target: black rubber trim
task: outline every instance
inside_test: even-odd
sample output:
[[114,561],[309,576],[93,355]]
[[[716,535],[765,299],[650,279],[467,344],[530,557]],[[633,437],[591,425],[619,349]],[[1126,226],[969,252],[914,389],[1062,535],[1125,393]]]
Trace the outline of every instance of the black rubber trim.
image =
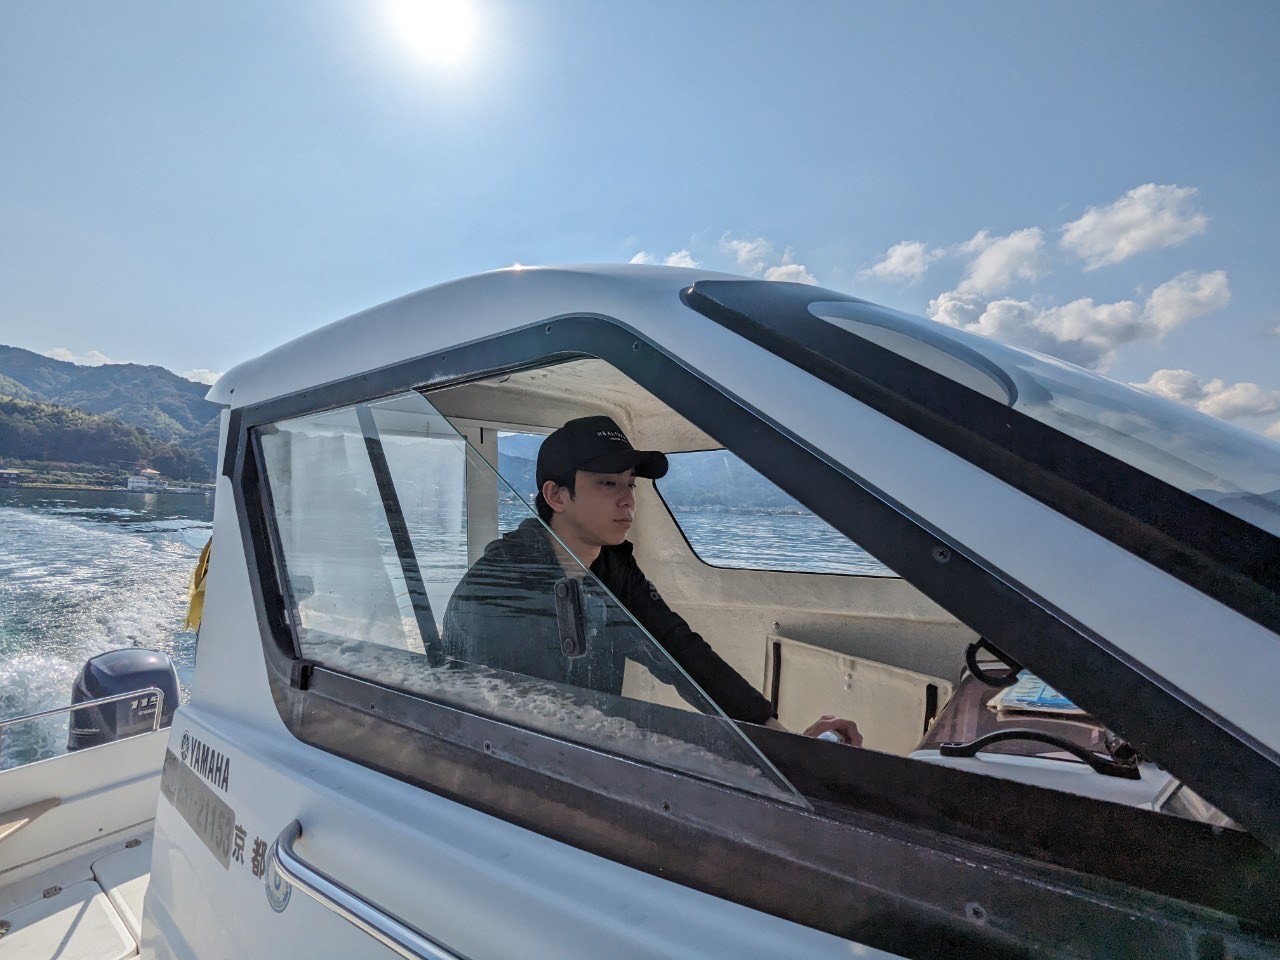
[[[885,494],[837,466],[826,457],[617,321],[589,315],[559,318],[337,383],[244,409],[240,450],[255,427],[283,418],[392,395],[426,383],[436,388],[589,355],[605,360],[673,408],[893,570],[975,632],[1030,667],[1055,688],[1069,691],[1076,703],[1275,848],[1280,846],[1280,758],[1236,727],[1123,659],[1106,641],[964,547],[906,511]],[[254,532],[259,553],[248,558],[259,569],[267,609],[287,607],[269,563],[262,565],[262,552],[273,549],[265,529]],[[259,513],[263,501],[247,502],[246,492],[266,484],[246,473],[236,484],[242,516]],[[265,647],[278,656],[293,645],[292,636],[277,637]],[[265,622],[273,631],[288,630],[284,616]],[[287,684],[289,668],[280,662],[274,675]]]
[[[306,674],[295,667],[303,658],[297,642],[296,611],[291,594],[284,558],[278,547],[271,518],[274,514],[271,492],[260,466],[262,456],[258,435],[244,428],[237,440],[232,480],[237,502],[237,514],[242,540],[246,545],[248,568],[256,574],[250,577],[250,585],[267,655],[268,664],[274,671],[272,679],[290,682]],[[278,706],[280,693],[272,682]]]
[[855,303],[872,312],[878,308],[854,297],[801,284],[754,281],[699,281],[682,293],[685,303],[703,315],[835,387],[1274,632],[1280,633],[1280,539],[1225,511],[932,370],[811,315],[810,303],[834,301]]
[[233,478],[235,474],[236,463],[241,453],[237,444],[242,432],[242,410],[237,408],[229,411],[228,416],[227,436],[224,447],[221,468],[221,474],[229,478]]
[[438,647],[440,640],[423,578],[418,564],[411,537],[399,500],[379,431],[373,415],[366,405],[356,408],[357,419],[363,434],[367,453],[386,519],[419,631],[426,649]]
[[771,644],[773,657],[773,667],[769,698],[772,717],[777,717],[780,704],[780,689],[782,666],[782,644],[775,639]]

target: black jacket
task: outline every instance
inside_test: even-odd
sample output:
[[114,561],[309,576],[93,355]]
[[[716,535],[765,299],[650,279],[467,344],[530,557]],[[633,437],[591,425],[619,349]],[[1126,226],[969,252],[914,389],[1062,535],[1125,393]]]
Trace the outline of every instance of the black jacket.
[[631,619],[639,623],[731,718],[760,724],[772,716],[771,704],[717,654],[680,616],[669,608],[635,562],[631,542],[605,547],[589,569],[599,583],[587,578],[581,584],[586,654],[570,659],[561,652],[553,588],[565,574],[539,521],[530,518],[489,546],[460,582],[446,609],[442,642],[444,652],[455,659],[616,695],[620,695],[626,659],[636,660],[665,682],[676,682],[676,672]]

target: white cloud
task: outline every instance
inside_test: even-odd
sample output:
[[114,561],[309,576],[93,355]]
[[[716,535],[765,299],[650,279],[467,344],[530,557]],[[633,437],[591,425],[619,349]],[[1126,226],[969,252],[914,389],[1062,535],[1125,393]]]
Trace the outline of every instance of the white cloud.
[[222,376],[222,372],[216,372],[202,368],[190,370],[181,374],[183,378],[196,382],[212,385]]
[[1232,420],[1248,417],[1280,414],[1280,390],[1267,390],[1252,382],[1241,382],[1229,385],[1219,379],[1214,379],[1205,386],[1206,398],[1196,405],[1205,412],[1223,419]]
[[[958,291],[946,291],[929,301],[929,315],[939,323],[957,327],[970,333],[978,333],[986,337],[1005,339],[1000,333],[1005,324],[995,312],[988,311],[988,306],[993,306],[976,293],[962,293]],[[1034,310],[1028,302],[1027,310]]]
[[1264,430],[1264,435],[1279,442],[1280,440],[1280,420],[1278,420]]
[[939,322],[959,328],[977,332],[975,328],[985,310],[986,302],[974,294],[963,294],[955,290],[945,292],[930,300],[927,312],[929,317]]
[[921,241],[902,241],[891,247],[882,260],[859,273],[858,277],[910,284],[921,280],[931,264],[949,254],[968,257],[963,279],[953,293],[989,299],[1003,293],[1020,280],[1035,281],[1045,270],[1044,238],[1042,230],[1033,227],[1015,231],[1005,236],[994,236],[982,229],[969,240],[948,249],[931,248]]
[[815,277],[809,273],[804,265],[796,263],[784,263],[765,269],[764,280],[795,282],[816,285],[817,281]]
[[1097,304],[1090,298],[1083,298],[1064,305],[1045,307],[1026,301],[1010,299],[987,301],[975,295],[952,291],[932,300],[929,307],[929,317],[958,328],[1051,355],[1087,368],[1106,369],[1114,359],[1115,351],[1124,344],[1156,334],[1144,321],[1141,308],[1133,301]]
[[[1193,372],[1181,369],[1162,369],[1154,372],[1146,382],[1132,385],[1154,394],[1184,403],[1206,413],[1224,420],[1231,420],[1280,414],[1280,390],[1267,390],[1252,382],[1229,384],[1219,378],[1203,381]],[[1269,437],[1280,425],[1279,421],[1267,430]]]
[[910,284],[915,283],[922,279],[930,264],[944,255],[944,250],[930,249],[925,243],[918,241],[902,241],[889,248],[882,260],[857,274],[861,278],[873,278],[888,282]]
[[1145,383],[1134,383],[1130,385],[1162,397],[1194,406],[1204,395],[1204,386],[1197,375],[1190,371],[1182,369],[1161,369],[1154,372]]
[[793,249],[785,249],[780,259],[774,262],[773,245],[766,238],[738,239],[727,233],[722,236],[719,245],[721,250],[734,256],[738,269],[749,275],[775,281],[787,281],[814,284],[818,282],[803,264],[796,263]]
[[739,269],[751,275],[761,274],[766,268],[765,260],[771,255],[772,249],[768,241],[762,237],[747,240],[732,238],[727,232],[720,241],[721,249],[734,254]]
[[1008,299],[991,300],[960,287],[931,299],[928,311],[930,318],[965,330],[1023,346],[1088,368],[1105,369],[1114,361],[1117,349],[1136,341],[1157,339],[1184,323],[1225,307],[1230,300],[1229,283],[1224,271],[1203,274],[1185,273],[1156,288],[1143,306],[1129,300],[1098,304],[1091,298],[1082,298],[1063,305],[1039,306],[1027,301]]
[[1141,333],[1141,309],[1131,301],[1108,304],[1097,304],[1086,298],[1062,306],[1042,307],[1030,302],[1008,298],[988,301],[974,294],[950,291],[929,302],[929,316],[935,320],[971,332],[1051,355],[1085,367],[1097,368],[1109,365],[1117,345],[1137,338]]
[[1043,234],[1039,228],[1026,228],[1002,237],[992,237],[984,230],[978,232],[972,239],[961,245],[960,252],[974,255],[958,288],[960,292],[990,297],[1005,291],[1017,280],[1037,280],[1043,271]]
[[1039,347],[1043,351],[1085,367],[1105,369],[1113,362],[1115,353],[1123,345],[1152,337],[1154,332],[1143,321],[1141,309],[1133,300],[1098,304],[1089,297],[1045,310],[1036,321],[1037,328],[1051,339]]
[[[695,267],[700,265],[691,255],[689,250],[684,249],[668,254],[661,263],[668,266]],[[642,251],[632,256],[629,262],[633,264],[652,264],[656,262],[654,257],[649,253]]]
[[1180,245],[1190,238],[1205,231],[1209,219],[1193,209],[1192,200],[1197,192],[1195,188],[1149,183],[1131,190],[1108,207],[1090,207],[1081,218],[1062,227],[1062,246],[1085,261],[1087,271],[1118,263],[1146,250]]
[[57,347],[45,352],[45,356],[58,360],[86,366],[98,366],[108,364],[113,364],[119,362],[109,358],[97,350],[91,350],[81,355],[76,354],[64,347]]
[[1139,339],[1147,332],[1144,328],[1141,313],[1136,303],[1127,300],[1106,304],[1097,304],[1090,298],[1082,298],[1065,305],[1053,307],[1044,311],[1038,321],[1039,325],[1055,339],[1063,342],[1078,341],[1096,341],[1102,344],[1117,345]]
[[1181,326],[1191,320],[1223,309],[1229,304],[1231,296],[1228,278],[1225,271],[1220,270],[1210,273],[1186,272],[1156,288],[1147,301],[1145,315],[1160,331],[1168,331]]

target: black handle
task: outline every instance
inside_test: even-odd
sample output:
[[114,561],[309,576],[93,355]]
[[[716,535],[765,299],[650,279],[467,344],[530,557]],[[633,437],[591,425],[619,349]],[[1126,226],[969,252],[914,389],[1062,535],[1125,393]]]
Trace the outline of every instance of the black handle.
[[555,582],[553,590],[561,650],[566,658],[575,659],[586,655],[586,637],[583,622],[581,588],[578,579],[566,577]]
[[1065,751],[1087,764],[1099,774],[1133,780],[1140,780],[1140,772],[1135,762],[1125,763],[1103,756],[1056,735],[1032,729],[1015,728],[994,731],[967,743],[947,742],[939,745],[939,755],[947,757],[972,757],[985,748],[995,743],[1008,740],[1026,740],[1045,743]]
[[[1017,682],[1018,675],[1022,668],[1020,664],[1008,657],[984,638],[980,638],[967,647],[965,654],[966,663],[971,674],[981,682],[988,686],[999,688],[1011,686]],[[985,649],[1009,669],[1007,673],[989,673],[978,665],[977,654],[980,649]]]

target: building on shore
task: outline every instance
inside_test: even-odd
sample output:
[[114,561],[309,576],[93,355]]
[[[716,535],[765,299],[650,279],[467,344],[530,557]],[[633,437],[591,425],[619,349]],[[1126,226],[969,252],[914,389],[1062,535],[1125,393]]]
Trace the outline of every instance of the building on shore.
[[157,492],[163,489],[166,483],[165,479],[156,471],[152,469],[144,469],[127,479],[127,490],[133,492]]
[[18,487],[22,475],[20,471],[8,469],[0,469],[0,488],[13,487]]
[[153,469],[143,469],[127,479],[126,489],[131,492],[191,494],[203,494],[212,492],[213,488],[212,484],[200,484],[169,480]]

